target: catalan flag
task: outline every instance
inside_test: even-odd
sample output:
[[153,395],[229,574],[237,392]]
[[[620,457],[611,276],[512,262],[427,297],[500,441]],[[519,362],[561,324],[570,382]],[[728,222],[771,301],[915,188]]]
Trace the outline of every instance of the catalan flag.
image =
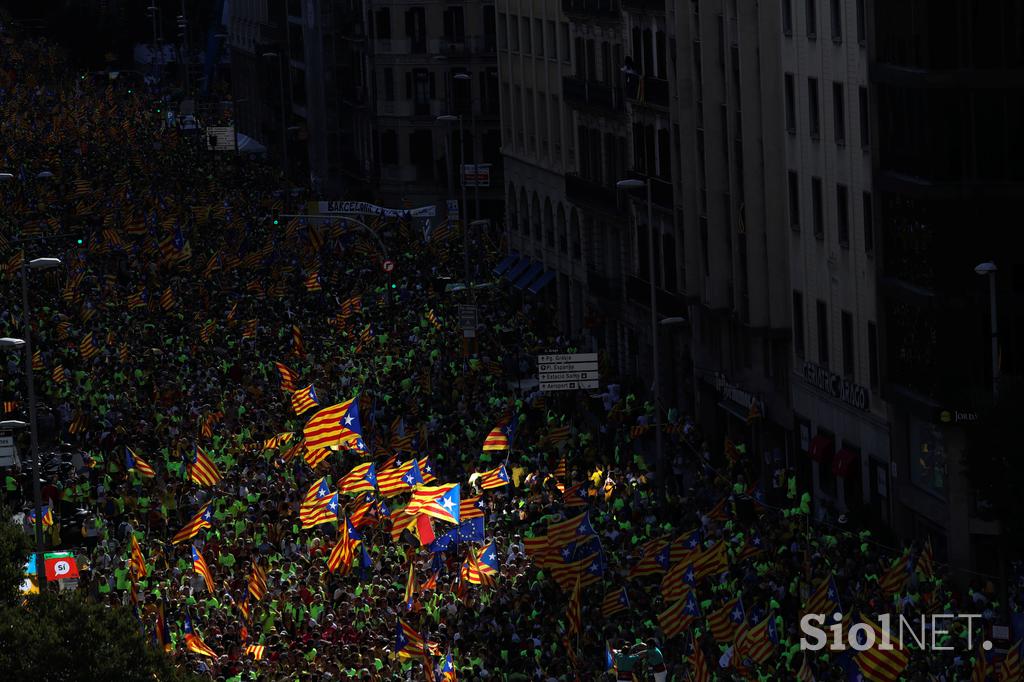
[[32,359],[32,367],[33,371],[38,372],[42,372],[45,368],[40,350],[36,350],[33,354]]
[[205,560],[199,551],[194,546],[191,548],[192,554],[193,568],[195,573],[203,577],[208,591],[212,594],[214,591],[212,575],[208,566]]
[[338,481],[338,490],[340,493],[351,494],[366,492],[372,492],[376,489],[377,479],[375,467],[373,462],[366,462],[356,466]]
[[308,466],[312,469],[316,469],[317,466],[331,455],[332,451],[328,448],[319,448],[311,450],[307,448],[303,456]]
[[146,565],[146,561],[136,537],[133,533],[131,536],[131,556],[129,566],[130,572],[134,579],[140,579],[148,576],[148,571]]
[[463,498],[460,502],[460,522],[464,522],[476,518],[484,518],[486,506],[481,496],[469,498]]
[[886,596],[901,592],[905,588],[906,584],[910,577],[912,564],[910,560],[910,551],[905,551],[902,556],[898,557],[883,573],[879,581],[879,586]]
[[570,487],[565,490],[563,496],[563,502],[566,507],[584,507],[588,505],[590,500],[590,494],[587,482],[581,482]]
[[440,331],[442,329],[442,325],[440,321],[436,315],[433,309],[430,309],[426,315],[427,319],[434,328]]
[[216,329],[216,321],[210,320],[201,327],[200,334],[200,338],[203,343],[209,343],[212,338],[213,334]]
[[81,340],[79,344],[79,352],[83,359],[90,360],[99,354],[99,350],[94,341],[93,333],[89,331]]
[[694,568],[694,564],[689,562],[680,562],[667,572],[663,578],[660,586],[661,594],[666,603],[670,603],[682,598],[689,589],[696,585],[698,579]]
[[163,602],[161,601],[157,607],[154,629],[154,635],[155,643],[159,646],[166,652],[170,652],[172,648],[172,643],[169,631],[166,622]]
[[303,529],[308,529],[320,524],[334,522],[338,520],[339,503],[337,492],[314,500],[308,504],[302,503],[300,510],[300,518]]
[[66,381],[65,373],[64,369],[62,365],[56,365],[51,372],[51,377],[54,382],[58,384],[62,384]]
[[450,649],[447,653],[440,669],[441,682],[457,682],[457,677],[455,668]]
[[926,541],[918,557],[916,567],[917,572],[921,573],[928,578],[932,577],[934,570],[934,556],[930,537]]
[[242,328],[242,339],[255,339],[257,334],[258,320],[254,318],[246,321]]
[[212,658],[216,658],[217,654],[205,644],[201,638],[195,633],[192,624],[189,614],[186,611],[184,629],[184,640],[188,651]]
[[581,581],[578,576],[567,607],[567,613],[568,631],[571,635],[573,633],[582,634],[582,618],[581,595]]
[[208,501],[191,520],[176,533],[172,540],[172,544],[177,544],[193,538],[200,530],[212,527],[212,501]]
[[460,524],[460,484],[446,484],[441,486],[423,487],[414,490],[406,511],[412,514],[423,514],[456,524]]
[[293,393],[291,399],[292,408],[296,415],[301,415],[307,411],[319,405],[319,402],[313,383],[308,386],[298,390]]
[[358,397],[335,405],[319,410],[307,423],[304,430],[307,447],[312,448],[326,447],[354,442],[358,450],[366,450],[361,434],[362,428],[359,416]]
[[722,643],[732,642],[747,620],[741,597],[739,596],[728,601],[721,607],[710,614],[707,619],[709,629],[717,642]]
[[524,549],[526,554],[532,558],[534,564],[541,568],[546,568],[554,562],[560,560],[558,554],[557,549],[551,547],[547,535],[541,535],[530,538],[523,538]]
[[282,432],[264,441],[262,447],[263,450],[274,449],[289,442],[293,438],[294,434],[289,432]]
[[690,682],[711,682],[712,678],[704,653],[698,642],[692,640],[692,653],[689,657],[689,661],[691,670],[691,678]]
[[258,562],[253,562],[248,584],[248,592],[256,601],[260,601],[266,596],[268,588],[267,575],[266,569],[261,566]]
[[498,488],[509,484],[509,477],[503,463],[494,469],[482,473],[479,480],[481,489],[485,490]]
[[500,571],[500,561],[497,551],[495,541],[491,540],[481,548],[478,554],[479,568],[482,573],[486,575],[497,576]]
[[690,590],[685,596],[672,604],[658,615],[658,620],[663,634],[666,639],[682,632],[688,625],[701,616],[701,610],[694,591]]
[[607,593],[602,604],[602,616],[607,619],[616,614],[629,609],[630,605],[626,591],[624,587],[620,587]]
[[696,579],[700,580],[708,576],[720,574],[728,570],[728,556],[725,541],[720,541],[710,548],[706,549],[693,559],[693,564],[696,575]]
[[167,287],[162,294],[160,300],[161,308],[165,311],[169,311],[175,308],[177,304],[174,294],[170,287]]
[[262,660],[265,654],[266,646],[264,645],[259,645],[253,644],[245,646],[245,653],[250,656],[256,661]]
[[818,614],[823,615],[827,620],[833,613],[842,612],[838,591],[833,578],[831,574],[825,578],[815,591],[811,594],[803,608],[802,614]]
[[292,325],[292,340],[293,344],[292,351],[294,355],[300,358],[304,358],[306,356],[306,352],[300,328],[296,325]]
[[[42,505],[42,524],[44,528],[52,527],[54,523],[53,512],[49,505]],[[36,520],[35,509],[29,511],[28,517],[31,524],[35,524]]]
[[[861,613],[861,621],[874,631],[874,637],[872,645],[866,649],[855,654],[854,659],[857,666],[866,678],[875,682],[893,682],[899,680],[909,661],[909,654],[897,646],[890,646],[887,651],[880,646],[884,636],[881,627]],[[867,636],[863,630],[857,629],[859,644],[867,645]],[[1018,670],[1018,677],[1010,679],[1020,679]],[[891,633],[887,639],[891,639]]]
[[595,534],[589,519],[589,511],[559,522],[549,522],[547,537],[550,546],[555,549],[559,549],[580,538],[590,536]]
[[128,471],[134,470],[144,477],[149,478],[155,477],[156,473],[154,469],[134,452],[131,448],[126,446],[125,449],[125,466]]
[[422,484],[422,477],[420,473],[417,460],[413,459],[408,463],[383,471],[378,472],[377,477],[378,490],[383,497],[388,498],[408,491],[416,485]]
[[210,487],[217,484],[221,478],[220,474],[216,466],[206,453],[205,453],[198,445],[194,445],[193,455],[190,461],[187,462],[187,467],[189,479],[194,482],[205,487]]
[[340,575],[345,575],[350,571],[354,555],[354,551],[358,543],[351,535],[350,531],[351,527],[351,522],[347,519],[339,527],[339,538],[328,558],[328,568],[329,572],[334,573],[340,571]]
[[275,365],[280,377],[280,387],[283,392],[292,393],[295,391],[295,382],[298,378],[298,374],[279,361],[275,361]]
[[436,481],[436,478],[433,473],[433,466],[428,456],[425,456],[418,461],[418,466],[423,483],[428,484]]
[[305,286],[308,292],[313,293],[322,291],[319,273],[318,271],[314,270],[305,278]]
[[483,451],[495,451],[508,450],[515,430],[515,418],[506,422],[500,423],[491,430],[485,439],[482,448]]
[[418,658],[427,654],[428,646],[424,639],[418,632],[399,618],[396,630],[396,641],[394,653],[400,658]]
[[477,553],[472,547],[468,547],[467,557],[463,563],[460,572],[461,578],[467,583],[472,585],[489,586],[493,586],[495,582],[493,575],[482,570]]

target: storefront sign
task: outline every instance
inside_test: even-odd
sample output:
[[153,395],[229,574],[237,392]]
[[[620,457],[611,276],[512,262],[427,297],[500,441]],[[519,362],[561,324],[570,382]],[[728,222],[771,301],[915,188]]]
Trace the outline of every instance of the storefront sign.
[[830,395],[834,398],[860,410],[869,411],[869,389],[854,383],[827,369],[810,362],[805,362],[803,370],[803,378],[809,384]]
[[408,209],[392,209],[364,202],[354,201],[321,201],[312,203],[310,207],[314,212],[322,214],[342,213],[368,215],[375,215],[385,217],[432,217],[436,215],[436,210],[434,206],[426,206]]

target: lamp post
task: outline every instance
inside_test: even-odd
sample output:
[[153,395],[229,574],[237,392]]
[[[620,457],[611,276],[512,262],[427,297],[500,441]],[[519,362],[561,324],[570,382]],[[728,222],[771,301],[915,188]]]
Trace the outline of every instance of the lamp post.
[[38,444],[37,411],[34,388],[34,378],[32,366],[31,320],[28,291],[28,270],[44,270],[59,266],[62,260],[56,258],[38,258],[25,262],[23,249],[22,254],[23,261],[21,269],[24,339],[8,338],[0,339],[0,348],[19,348],[23,346],[25,351],[26,382],[29,411],[30,443],[30,453],[33,464],[33,488],[35,515],[36,519],[35,528],[38,578],[41,592],[45,587],[46,581],[43,556],[44,552],[42,503],[40,483],[41,462]]
[[987,276],[989,280],[990,298],[992,377],[992,387],[993,399],[998,399],[998,388],[1000,369],[999,364],[998,341],[997,303],[996,282],[996,274],[998,269],[994,262],[988,261],[977,265],[974,269],[975,273],[981,276]]
[[479,157],[477,151],[477,136],[475,110],[473,103],[471,79],[472,81],[472,76],[468,73],[459,73],[452,76],[456,80],[466,82],[468,88],[470,88],[470,97],[471,137],[473,144],[474,178],[474,219],[480,219],[479,177]]
[[162,58],[162,48],[158,43],[158,36],[157,25],[159,8],[155,5],[147,6],[147,10],[152,19],[153,47],[150,55],[151,63],[151,75],[155,82],[157,79],[157,52],[159,49]]
[[646,188],[647,218],[649,234],[648,239],[649,283],[652,345],[654,410],[657,475],[661,492],[664,497],[666,489],[666,465],[663,448],[661,408],[659,336],[655,278],[656,274],[655,262],[652,187],[649,179],[645,181],[632,178],[617,181],[616,188],[625,191]]
[[282,159],[286,180],[290,171],[289,170],[287,140],[287,117],[286,102],[284,88],[284,80],[283,59],[277,52],[267,52],[262,55],[265,58],[277,58],[279,70],[279,87],[281,107],[281,120],[280,125],[281,129]]
[[[459,220],[463,235],[463,252],[465,285],[470,288],[470,269],[468,236],[469,226],[466,214],[467,213],[465,184],[461,180],[461,174],[464,170],[465,156],[462,117],[449,114],[438,116],[436,120],[448,123],[458,122],[460,139],[460,168],[461,202],[459,213]],[[453,188],[451,182],[450,134],[445,134],[447,164],[449,168],[449,196],[453,194]]]

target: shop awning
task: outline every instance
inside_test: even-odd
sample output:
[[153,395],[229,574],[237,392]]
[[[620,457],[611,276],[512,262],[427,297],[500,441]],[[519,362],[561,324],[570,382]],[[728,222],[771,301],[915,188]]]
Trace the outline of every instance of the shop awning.
[[499,262],[492,272],[496,276],[500,276],[514,264],[520,257],[519,253],[512,252]]
[[543,265],[539,263],[533,263],[530,268],[523,273],[514,283],[515,288],[521,290],[525,288],[527,284],[532,282],[543,270]]
[[831,457],[833,452],[833,439],[828,436],[818,434],[811,441],[808,449],[808,453],[812,460],[820,463]]
[[841,448],[835,455],[832,462],[832,471],[835,476],[840,477],[844,477],[848,475],[859,459],[858,454],[854,451],[847,448]]
[[718,406],[729,414],[746,423],[748,415],[748,408],[747,408],[732,400],[725,399],[719,402]]
[[537,294],[549,283],[556,277],[556,271],[546,271],[528,287],[528,291],[533,294]]
[[521,274],[529,267],[532,261],[527,257],[523,256],[519,261],[504,273],[504,278],[511,282],[516,281]]

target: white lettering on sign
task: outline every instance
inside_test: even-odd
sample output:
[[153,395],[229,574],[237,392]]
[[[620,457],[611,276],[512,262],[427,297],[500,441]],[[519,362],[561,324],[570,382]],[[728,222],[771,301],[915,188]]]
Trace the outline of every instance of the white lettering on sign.
[[803,370],[803,377],[806,382],[837,399],[858,409],[866,411],[869,409],[869,390],[862,386],[856,384],[827,369],[806,361]]
[[538,363],[538,373],[575,371],[598,371],[598,366],[596,362],[589,363],[587,362],[562,362],[558,363]]
[[580,353],[578,354],[553,354],[537,355],[537,364],[554,363],[579,362],[598,362],[597,353]]
[[599,382],[595,380],[593,381],[573,381],[551,382],[539,382],[539,388],[540,392],[563,391],[585,389],[593,389],[598,387]]
[[584,380],[596,380],[600,378],[597,371],[587,371],[583,372],[577,371],[569,371],[565,372],[555,372],[539,374],[539,382],[551,382],[571,380],[581,381]]
[[377,215],[387,217],[432,217],[436,215],[436,206],[426,206],[409,209],[393,209],[358,201],[321,201],[317,203],[318,213],[342,213],[372,215]]

